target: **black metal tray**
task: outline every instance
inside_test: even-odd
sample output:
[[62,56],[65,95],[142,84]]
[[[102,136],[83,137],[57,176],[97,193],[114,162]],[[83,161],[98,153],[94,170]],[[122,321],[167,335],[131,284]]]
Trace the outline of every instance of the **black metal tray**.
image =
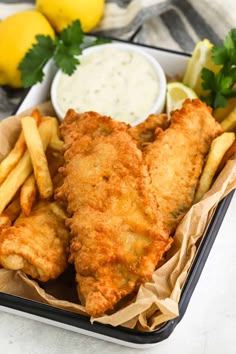
[[[220,202],[216,209],[211,221],[199,246],[181,294],[179,305],[179,316],[172,320],[168,321],[159,328],[151,332],[142,332],[137,330],[129,329],[120,326],[116,327],[95,323],[91,323],[88,317],[53,307],[49,305],[8,294],[0,292],[0,310],[13,313],[70,330],[102,339],[132,347],[141,348],[145,348],[150,347],[169,337],[176,325],[180,322],[184,315],[187,308],[196,285],[203,269],[208,256],[221,225],[234,193],[232,192]],[[155,47],[140,45],[144,48],[149,50],[154,53],[157,51],[160,56],[159,61],[165,64],[165,55],[175,56],[181,67],[181,58],[184,58],[183,68],[185,65],[188,54]],[[34,89],[33,87],[28,94]],[[47,87],[50,85],[46,83]]]

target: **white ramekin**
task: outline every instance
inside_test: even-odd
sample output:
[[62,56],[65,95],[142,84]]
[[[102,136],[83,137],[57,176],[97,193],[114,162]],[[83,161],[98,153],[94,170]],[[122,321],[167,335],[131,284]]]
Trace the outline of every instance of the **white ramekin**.
[[[133,126],[137,125],[146,119],[149,114],[158,114],[163,112],[164,107],[165,103],[166,91],[166,77],[164,72],[161,66],[157,60],[152,56],[146,52],[144,47],[144,49],[135,45],[126,43],[109,43],[105,44],[96,46],[88,48],[83,51],[83,56],[96,52],[99,56],[99,52],[103,52],[104,48],[108,46],[121,49],[122,50],[132,51],[138,53],[144,57],[149,63],[156,73],[157,79],[159,82],[159,92],[153,105],[149,110],[145,117],[140,117],[131,124]],[[58,103],[58,94],[57,96],[58,84],[63,71],[58,70],[53,80],[51,87],[51,100],[57,115],[60,120],[63,120],[65,113],[62,112]],[[70,108],[75,108],[73,107],[67,107]],[[114,119],[116,117],[111,117]]]

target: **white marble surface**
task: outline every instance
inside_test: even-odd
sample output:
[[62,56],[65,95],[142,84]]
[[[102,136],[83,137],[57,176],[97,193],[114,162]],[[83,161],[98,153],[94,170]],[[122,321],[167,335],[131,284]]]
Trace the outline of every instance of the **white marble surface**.
[[[236,342],[235,332],[236,328],[236,256],[236,196],[235,194],[204,268],[202,274],[183,318],[169,338],[150,349],[145,349],[145,353],[178,354],[235,354]],[[13,315],[0,312],[0,353],[9,354],[75,354],[79,353],[88,354],[92,353],[115,354],[136,353],[143,350],[128,348],[65,330]]]

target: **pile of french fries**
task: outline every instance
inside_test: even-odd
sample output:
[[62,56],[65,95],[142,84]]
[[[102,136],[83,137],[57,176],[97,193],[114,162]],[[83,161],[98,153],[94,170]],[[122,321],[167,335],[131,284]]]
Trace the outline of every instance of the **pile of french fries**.
[[236,143],[235,139],[236,123],[236,106],[220,123],[223,130],[223,133],[212,141],[211,147],[208,155],[206,161],[199,183],[195,196],[195,203],[199,201],[203,196],[210,188],[214,179],[222,169],[228,160],[232,158],[236,158]]
[[21,117],[21,125],[22,129],[18,138],[13,148],[0,164],[0,229],[11,225],[22,211],[25,216],[29,216],[34,205],[38,199],[50,199],[54,192],[53,188],[52,177],[50,173],[49,164],[46,154],[47,149],[51,149],[54,156],[61,153],[63,143],[59,136],[58,122],[56,118],[48,116],[42,117],[38,109],[34,109],[30,116]]

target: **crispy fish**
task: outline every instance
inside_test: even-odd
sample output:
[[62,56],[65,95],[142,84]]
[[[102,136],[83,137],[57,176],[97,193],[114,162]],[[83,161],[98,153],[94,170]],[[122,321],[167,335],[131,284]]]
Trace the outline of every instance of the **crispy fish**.
[[170,245],[172,241],[164,227],[161,213],[158,208],[155,196],[152,194],[150,180],[147,167],[143,161],[142,152],[138,149],[135,141],[127,131],[128,125],[100,115],[94,112],[89,112],[82,114],[76,114],[73,110],[69,110],[61,126],[61,133],[65,143],[65,165],[62,171],[64,178],[64,185],[57,190],[57,197],[67,201],[68,205],[68,211],[72,218],[68,222],[72,235],[72,240],[70,248],[70,261],[75,264],[78,294],[88,313],[95,317],[102,315],[112,310],[120,300],[137,290],[140,285],[150,279],[157,265]]
[[14,270],[22,270],[33,278],[43,281],[56,278],[66,269],[68,262],[68,250],[70,235],[65,225],[66,214],[58,202],[41,201],[36,205],[29,216],[20,215],[16,220],[13,226],[4,228],[0,234],[0,263],[4,268]]
[[145,121],[135,126],[128,129],[129,134],[134,138],[137,142],[138,147],[142,150],[144,149],[146,145],[155,141],[157,135],[161,128],[161,130],[163,130],[167,129],[170,123],[168,119],[166,114],[150,114]]
[[196,188],[204,165],[205,159],[211,145],[212,140],[223,131],[220,126],[211,115],[211,109],[204,103],[197,99],[193,100],[186,100],[182,109],[173,112],[169,128],[164,131],[160,131],[153,143],[146,146],[144,150],[144,157],[148,167],[151,176],[152,184],[157,201],[164,218],[165,225],[170,232],[174,234],[176,227],[193,203]]

